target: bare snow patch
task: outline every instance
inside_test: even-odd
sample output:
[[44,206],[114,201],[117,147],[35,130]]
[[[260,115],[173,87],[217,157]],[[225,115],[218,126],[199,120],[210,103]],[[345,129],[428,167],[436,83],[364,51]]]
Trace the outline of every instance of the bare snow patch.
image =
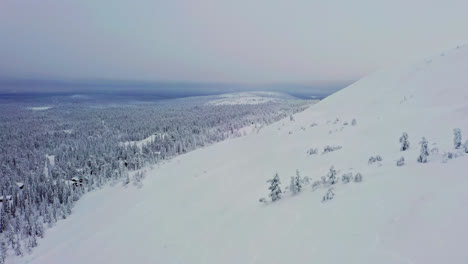
[[37,107],[29,107],[26,109],[33,111],[43,111],[48,110],[53,108],[53,106],[41,106]]
[[154,133],[154,134],[142,140],[136,141],[131,141],[121,142],[120,145],[123,146],[135,145],[136,144],[138,148],[142,148],[145,145],[158,139],[166,139],[164,138],[168,135],[165,133]]
[[243,92],[237,93],[224,94],[217,97],[218,99],[213,100],[206,103],[209,105],[251,105],[262,104],[272,102],[276,102],[287,99],[291,99],[291,97],[287,95],[281,93],[271,92]]

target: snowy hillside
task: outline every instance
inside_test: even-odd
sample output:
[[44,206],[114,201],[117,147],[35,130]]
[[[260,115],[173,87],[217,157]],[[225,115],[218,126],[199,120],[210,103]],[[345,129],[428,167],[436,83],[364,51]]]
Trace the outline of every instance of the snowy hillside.
[[[285,263],[466,263],[468,256],[465,246],[468,235],[466,224],[468,220],[468,155],[462,148],[454,150],[453,129],[460,128],[465,141],[468,137],[468,48],[460,48],[417,64],[379,72],[363,79],[302,112],[247,136],[229,140],[179,156],[148,171],[143,188],[114,186],[90,193],[77,203],[73,214],[48,231],[32,254],[13,261],[20,263]],[[272,203],[268,196],[268,181],[277,172],[281,178],[282,198]],[[297,169],[302,178],[310,177],[310,184],[304,182],[302,190],[294,195],[286,188]],[[327,175],[332,165],[336,169],[339,182],[334,184],[320,184],[313,189],[312,184]],[[422,136],[428,140],[429,155],[427,163],[417,163]],[[342,175],[347,173],[362,174],[362,182],[342,182]],[[401,151],[399,139],[404,132],[409,133],[409,150]],[[321,202],[329,189],[333,189],[334,199]],[[325,146],[342,146],[333,152],[324,152]],[[379,155],[383,160],[370,164],[369,157]],[[402,156],[406,160],[403,166],[395,165]],[[268,203],[258,203],[261,197],[268,198]]]

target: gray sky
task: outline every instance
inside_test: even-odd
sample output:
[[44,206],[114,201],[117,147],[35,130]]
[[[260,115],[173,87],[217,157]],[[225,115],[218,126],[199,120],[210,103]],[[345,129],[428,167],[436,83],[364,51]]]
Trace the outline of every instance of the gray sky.
[[301,1],[247,0],[224,1],[218,0],[143,0],[137,1],[105,0],[0,0],[0,78],[81,79],[95,79],[165,81],[222,82],[270,83],[275,82],[303,83],[328,80],[353,80],[382,67],[435,54],[468,41],[468,1],[394,0],[389,1],[367,0],[309,0]]

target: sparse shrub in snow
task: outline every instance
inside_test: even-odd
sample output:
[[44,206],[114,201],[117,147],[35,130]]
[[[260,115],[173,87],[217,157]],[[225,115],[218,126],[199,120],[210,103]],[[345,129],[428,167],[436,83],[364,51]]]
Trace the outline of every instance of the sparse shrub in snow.
[[357,173],[354,178],[354,182],[362,182],[362,174],[361,173]]
[[302,125],[300,129],[303,131],[305,131],[307,129],[304,127]]
[[267,200],[263,197],[259,199],[259,202],[262,203],[267,203]]
[[353,118],[351,124],[353,126],[357,125],[357,122],[355,118]]
[[400,136],[399,142],[402,144],[400,150],[403,151],[407,150],[410,146],[410,144],[408,138],[409,138],[407,133],[405,131],[401,137]]
[[310,127],[314,127],[318,125],[318,124],[314,122],[314,123],[311,124]]
[[312,190],[316,190],[322,183],[321,181],[316,181],[312,183]]
[[458,153],[448,152],[443,154],[443,158],[442,162],[445,163],[449,160],[452,159],[454,159],[462,155],[462,153]]
[[294,115],[290,115],[290,121],[295,121],[294,117],[292,116]]
[[464,145],[464,152],[467,153],[468,153],[468,140],[467,140]]
[[308,185],[310,182],[310,178],[308,176],[304,176],[306,177],[303,177],[302,182],[304,185]]
[[294,133],[291,131],[289,131],[289,135],[292,135]]
[[307,150],[307,154],[312,155],[317,154],[318,153],[318,149],[316,148],[309,148],[311,149]]
[[427,161],[427,157],[429,156],[428,147],[428,142],[425,137],[423,137],[419,144],[420,144],[421,147],[420,154],[417,160],[420,163],[426,163]]
[[342,146],[330,146],[328,145],[324,147],[323,153],[327,153],[332,152],[338,150],[342,148]]
[[270,187],[269,188],[270,192],[269,196],[270,196],[273,202],[280,199],[281,198],[281,194],[282,192],[280,186],[281,183],[280,180],[278,173],[276,173],[273,179],[268,180],[267,183],[270,183]]
[[439,149],[437,147],[433,147],[435,148],[432,148],[430,152],[433,154],[438,154],[439,153]]
[[370,157],[368,163],[371,164],[375,163],[376,162],[381,162],[383,160],[381,156],[379,155],[374,156],[376,157],[372,156]]
[[459,149],[462,145],[462,139],[461,130],[459,128],[455,128],[453,131],[454,135],[454,140],[453,138],[454,144],[455,149]]
[[327,201],[333,199],[335,194],[334,195],[334,190],[333,188],[329,188],[325,195],[323,197],[322,202],[326,202]]
[[329,170],[329,173],[327,174],[327,178],[326,182],[331,185],[336,184],[338,181],[337,175],[337,171],[335,170],[333,166],[331,166]]
[[397,161],[397,166],[403,166],[405,164],[405,160],[404,157],[402,157],[398,160]]
[[348,122],[344,122],[343,125],[346,126],[350,124]]
[[342,177],[342,182],[346,184],[347,183],[348,183],[353,180],[353,174],[351,173],[345,173],[347,174],[343,174]]

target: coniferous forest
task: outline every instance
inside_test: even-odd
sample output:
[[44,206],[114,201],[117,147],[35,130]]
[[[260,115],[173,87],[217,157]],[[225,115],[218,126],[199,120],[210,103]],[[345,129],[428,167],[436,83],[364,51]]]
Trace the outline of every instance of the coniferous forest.
[[191,98],[141,102],[97,103],[55,102],[48,107],[31,107],[31,102],[3,102],[0,106],[0,200],[2,204],[0,222],[0,243],[2,259],[8,254],[23,255],[37,245],[38,239],[44,236],[45,230],[59,220],[64,219],[73,212],[73,205],[86,193],[110,183],[127,184],[131,181],[140,181],[143,176],[139,173],[133,175],[132,171],[138,170],[147,165],[156,164],[177,155],[232,137],[241,136],[243,127],[249,126],[258,128],[305,109],[308,101],[294,100],[275,101],[261,104],[245,105],[217,105],[207,104],[204,96]]

